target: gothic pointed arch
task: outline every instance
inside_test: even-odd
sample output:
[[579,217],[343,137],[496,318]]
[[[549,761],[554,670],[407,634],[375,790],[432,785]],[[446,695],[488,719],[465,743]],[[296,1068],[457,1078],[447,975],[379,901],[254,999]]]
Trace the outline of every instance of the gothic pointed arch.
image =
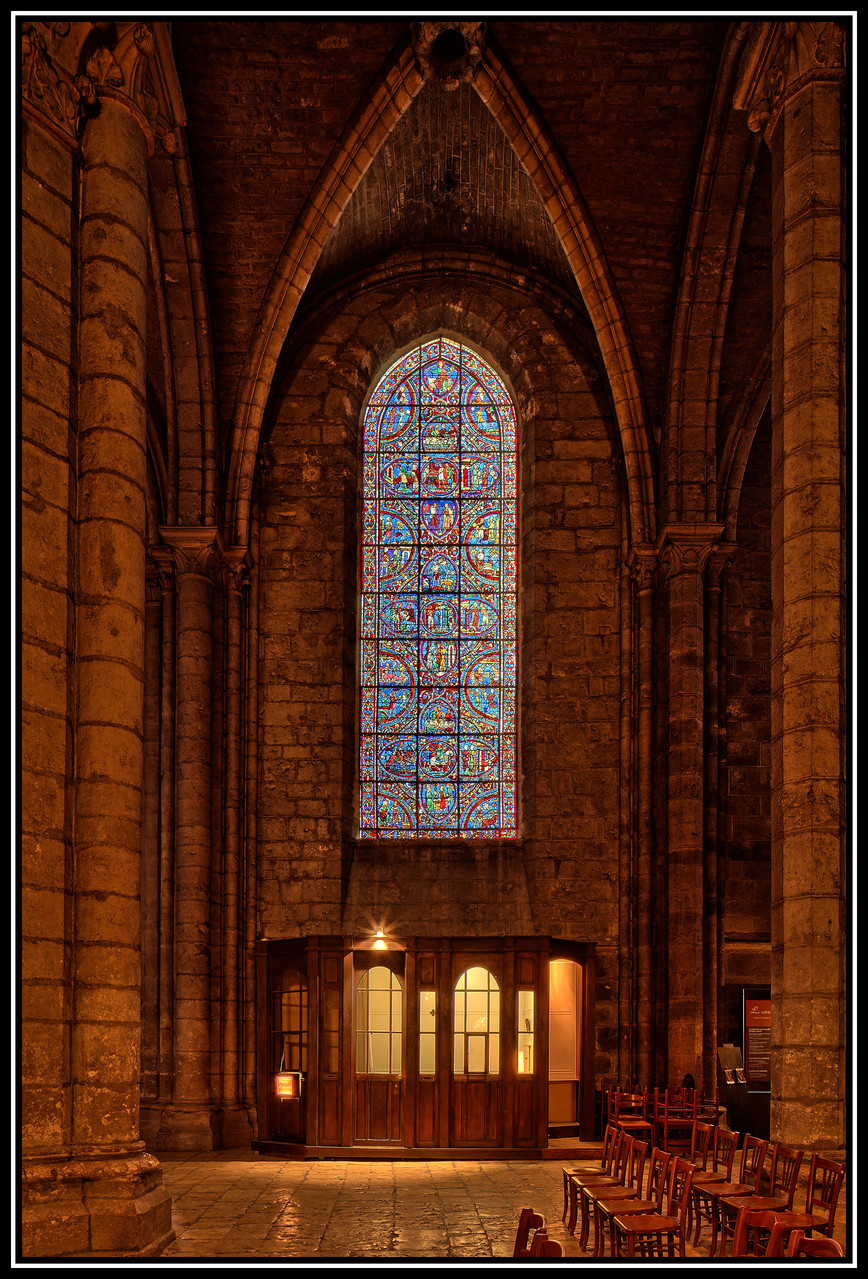
[[[655,537],[652,449],[642,376],[626,318],[600,239],[577,184],[537,112],[496,51],[488,46],[473,79],[474,88],[500,125],[542,198],[586,305],[601,353],[620,434],[628,488],[632,541],[644,542]],[[423,87],[424,77],[409,45],[388,64],[337,143],[281,255],[260,310],[237,391],[231,435],[224,520],[228,541],[245,544],[260,429],[283,345],[302,296],[331,231],[377,151]]]

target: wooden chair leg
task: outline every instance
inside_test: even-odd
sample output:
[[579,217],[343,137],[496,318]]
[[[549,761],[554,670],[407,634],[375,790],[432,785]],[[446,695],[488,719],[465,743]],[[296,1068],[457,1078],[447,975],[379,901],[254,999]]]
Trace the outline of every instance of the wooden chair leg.
[[574,1236],[578,1212],[578,1190],[577,1185],[572,1176],[568,1176],[569,1196],[569,1217],[567,1225],[568,1232]]

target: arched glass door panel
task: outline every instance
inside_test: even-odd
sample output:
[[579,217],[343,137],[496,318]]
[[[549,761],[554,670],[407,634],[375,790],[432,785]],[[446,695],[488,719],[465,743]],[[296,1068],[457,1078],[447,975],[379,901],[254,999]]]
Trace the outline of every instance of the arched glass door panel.
[[379,966],[365,971],[359,979],[356,989],[356,1074],[402,1074],[403,990],[399,978],[387,968]]
[[500,1071],[500,992],[496,979],[486,968],[473,967],[466,970],[459,978],[454,991],[453,1071],[455,1075],[496,1076]]
[[363,426],[363,476],[359,834],[363,838],[511,838],[516,832],[516,414],[504,382],[474,351],[443,337],[419,345],[388,368],[369,399]]
[[400,978],[387,967],[380,965],[366,969],[358,979],[355,992],[355,1138],[357,1142],[392,1145],[401,1143],[403,1136],[403,1058],[404,992]]

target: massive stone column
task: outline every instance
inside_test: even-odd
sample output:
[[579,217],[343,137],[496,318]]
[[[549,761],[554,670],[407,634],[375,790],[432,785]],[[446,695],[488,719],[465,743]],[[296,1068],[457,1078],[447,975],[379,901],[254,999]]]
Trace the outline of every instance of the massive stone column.
[[164,1107],[156,1143],[158,1149],[208,1150],[220,1146],[218,1107],[211,1093],[211,976],[212,792],[212,679],[213,573],[223,548],[214,527],[173,527],[159,530],[173,556],[177,591],[175,754],[176,769],[174,867],[173,1089],[171,1102]]
[[667,960],[668,1082],[678,1086],[685,1074],[691,1074],[699,1086],[703,1081],[703,955],[704,705],[704,567],[713,546],[723,530],[723,524],[679,524],[665,526],[658,540],[658,553],[668,586],[668,726],[667,841]]
[[772,1138],[809,1149],[839,1150],[845,1139],[845,1006],[846,960],[845,880],[846,600],[844,530],[846,463],[846,276],[844,230],[847,174],[844,166],[843,109],[846,34],[840,24],[820,19],[810,22],[760,23],[746,53],[734,104],[749,110],[749,126],[762,132],[771,150],[773,182],[772,584]]
[[71,958],[73,1011],[71,1151],[89,1219],[87,1253],[150,1253],[163,1245],[171,1233],[170,1200],[160,1186],[160,1168],[139,1139],[140,951],[140,846],[142,813],[145,572],[145,349],[148,137],[139,112],[123,97],[104,96],[84,132],[80,224],[81,311],[79,353],[79,426],[77,667],[78,671],[75,777],[75,924]]

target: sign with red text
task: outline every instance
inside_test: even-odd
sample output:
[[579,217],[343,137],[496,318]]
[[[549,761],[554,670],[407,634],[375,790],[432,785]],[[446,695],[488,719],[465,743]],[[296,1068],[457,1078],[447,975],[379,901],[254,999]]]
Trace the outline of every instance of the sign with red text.
[[747,1083],[770,1083],[771,1006],[770,997],[753,997],[749,991],[744,991],[744,1070]]

